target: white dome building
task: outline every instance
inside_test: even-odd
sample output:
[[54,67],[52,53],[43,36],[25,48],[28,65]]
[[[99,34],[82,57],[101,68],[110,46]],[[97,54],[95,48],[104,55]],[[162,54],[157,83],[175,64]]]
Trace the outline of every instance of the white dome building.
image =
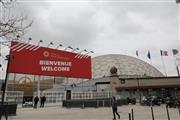
[[110,76],[110,70],[112,67],[116,67],[117,69],[117,74],[120,76],[128,75],[133,76],[146,76],[157,77],[161,77],[164,75],[154,67],[146,62],[143,61],[134,57],[124,55],[116,54],[111,54],[109,55],[105,55],[94,57],[92,60],[92,78],[100,78],[106,76]]
[[[158,70],[154,67],[148,63],[137,58],[125,55],[117,54],[106,54],[108,55],[103,55],[92,58],[92,80],[97,80],[97,79],[106,77],[111,76],[110,69],[113,67],[117,68],[117,76],[118,74],[121,78],[138,77],[163,77],[163,74]],[[68,81],[64,82],[64,84],[75,84],[80,83],[83,81],[89,80],[87,79],[69,78],[68,77]]]
[[[175,89],[179,88],[179,77],[167,77],[163,76],[163,74],[154,67],[146,62],[143,61],[134,57],[124,55],[114,54],[108,54],[110,55],[105,55],[99,56],[92,58],[92,79],[90,80],[85,79],[69,78],[67,79],[67,83],[64,85],[54,87],[54,88],[43,91],[46,97],[50,94],[48,93],[52,93],[53,96],[54,94],[53,93],[60,92],[66,92],[66,99],[88,99],[111,98],[113,94],[112,90],[113,91],[115,91],[116,95],[120,98],[122,98],[126,99],[127,97],[131,98],[135,98],[139,101],[140,101],[142,96],[157,95],[165,96],[166,90],[169,95],[170,95],[175,92],[173,90],[175,86]],[[112,73],[116,73],[116,71],[118,76],[112,76],[111,72]],[[62,94],[65,95],[64,93]]]

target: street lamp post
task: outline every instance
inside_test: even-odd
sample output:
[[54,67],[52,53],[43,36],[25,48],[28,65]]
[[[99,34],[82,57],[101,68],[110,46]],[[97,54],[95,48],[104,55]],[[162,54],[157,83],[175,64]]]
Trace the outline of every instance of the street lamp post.
[[57,50],[58,48],[63,46],[64,45],[60,44],[56,47]]
[[4,100],[6,89],[7,82],[8,76],[8,71],[10,63],[10,61],[11,61],[15,58],[11,55],[7,55],[5,60],[7,60],[7,65],[6,74],[5,81],[3,83],[2,88],[3,94],[2,92],[2,97],[1,104],[3,105],[4,104]]
[[86,59],[90,53],[95,53],[92,51],[87,52],[84,56],[85,56]]
[[29,44],[32,39],[30,36],[28,39],[28,42]]
[[53,42],[50,42],[48,46],[46,47],[51,47],[49,46],[53,45]]
[[38,45],[39,47],[40,43],[42,43],[43,41],[43,40],[39,40]]
[[77,58],[82,58],[80,57],[85,56],[81,53],[86,52],[88,51],[85,49],[81,51],[74,57]]
[[136,81],[137,80],[138,87],[139,99],[140,104],[141,102],[141,93],[140,88],[139,79],[137,77]]
[[79,48],[76,48],[71,51],[72,52],[74,52],[80,50]]
[[65,52],[68,48],[72,50],[73,48],[70,46],[66,47],[64,50]]
[[11,59],[12,61],[14,57],[11,55],[7,55],[5,60],[7,60],[7,64],[6,75],[4,83],[2,85],[2,90],[3,92],[1,98],[1,102],[0,115],[0,120],[1,120],[1,118],[4,111],[5,113],[6,120],[8,119],[8,113],[7,109],[4,105],[4,101],[6,90],[8,75],[9,66]]

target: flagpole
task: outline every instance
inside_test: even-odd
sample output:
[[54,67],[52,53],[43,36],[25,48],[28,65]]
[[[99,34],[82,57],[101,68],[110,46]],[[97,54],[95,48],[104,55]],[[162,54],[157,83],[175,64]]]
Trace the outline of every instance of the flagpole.
[[161,59],[163,66],[165,75],[167,76],[167,74],[165,64],[162,56],[161,54]]
[[176,58],[174,54],[173,55],[175,68],[177,72],[177,75],[180,76],[179,70],[178,66],[176,62]]
[[[178,43],[180,46],[180,23],[179,21],[178,26],[179,29],[178,34]],[[178,12],[179,18],[178,18],[180,22],[180,4],[178,4]]]
[[153,67],[152,60],[152,59],[150,59],[150,63]]
[[140,58],[139,53],[137,57],[139,60]]

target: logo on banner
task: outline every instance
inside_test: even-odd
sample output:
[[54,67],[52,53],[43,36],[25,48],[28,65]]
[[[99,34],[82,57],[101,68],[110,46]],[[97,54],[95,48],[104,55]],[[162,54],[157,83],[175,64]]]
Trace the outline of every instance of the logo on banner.
[[49,57],[50,53],[48,51],[44,51],[43,53],[44,57]]

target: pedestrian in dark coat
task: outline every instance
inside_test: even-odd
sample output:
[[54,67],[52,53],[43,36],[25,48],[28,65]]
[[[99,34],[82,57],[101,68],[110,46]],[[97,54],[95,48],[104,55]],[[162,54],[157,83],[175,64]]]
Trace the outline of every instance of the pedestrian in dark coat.
[[43,97],[41,95],[40,100],[40,107],[42,107],[43,101]]
[[34,99],[34,108],[37,108],[37,106],[39,99],[37,95]]
[[117,108],[118,104],[117,106],[117,101],[115,97],[113,96],[112,102],[112,106],[113,116],[114,116],[113,120],[116,120],[116,114],[120,120],[120,116],[118,112],[117,113]]
[[44,107],[45,101],[46,101],[46,97],[44,96],[42,97],[41,98],[41,103],[40,107]]

